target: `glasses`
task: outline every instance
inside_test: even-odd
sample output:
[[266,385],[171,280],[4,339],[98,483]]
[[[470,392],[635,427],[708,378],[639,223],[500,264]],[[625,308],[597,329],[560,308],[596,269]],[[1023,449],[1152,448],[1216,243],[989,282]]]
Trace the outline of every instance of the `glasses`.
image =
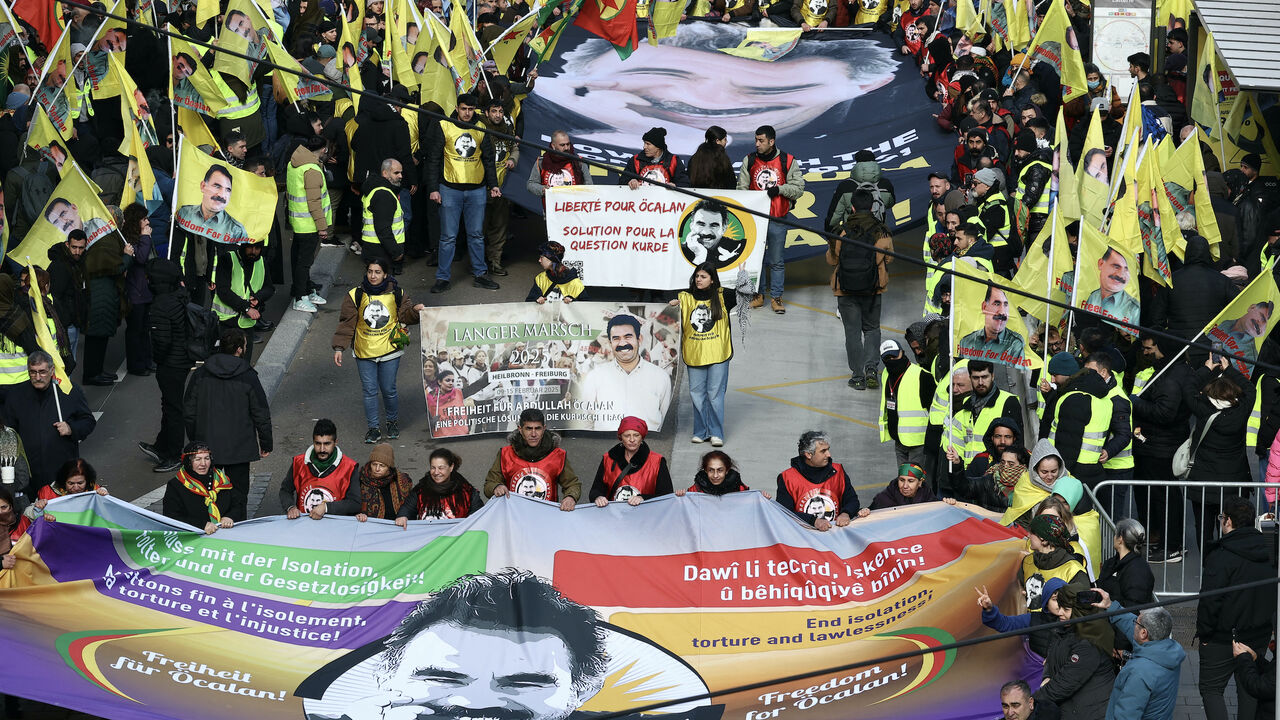
[[1139,621],[1135,620],[1134,624],[1136,628],[1137,627],[1142,628],[1145,630],[1145,625],[1144,625]]
[[31,377],[35,377],[39,378],[48,377],[52,375],[52,370],[48,368],[41,370],[29,368],[28,372]]

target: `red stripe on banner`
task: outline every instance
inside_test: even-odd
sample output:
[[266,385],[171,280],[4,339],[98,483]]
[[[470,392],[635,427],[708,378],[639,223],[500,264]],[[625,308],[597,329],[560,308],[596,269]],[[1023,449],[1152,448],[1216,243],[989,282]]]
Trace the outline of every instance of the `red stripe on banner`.
[[633,557],[565,551],[556,552],[553,583],[566,596],[590,606],[639,608],[824,606],[878,599],[903,587],[918,573],[937,569],[960,558],[968,546],[1019,538],[1018,532],[989,520],[970,518],[937,532],[911,536],[899,540],[871,543],[857,556],[846,559],[828,551],[779,545],[731,551]]

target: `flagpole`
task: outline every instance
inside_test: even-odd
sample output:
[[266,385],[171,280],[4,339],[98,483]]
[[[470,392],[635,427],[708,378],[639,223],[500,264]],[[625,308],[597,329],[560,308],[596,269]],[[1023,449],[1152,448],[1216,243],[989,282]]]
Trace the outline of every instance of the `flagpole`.
[[1140,395],[1146,388],[1151,386],[1170,367],[1190,349],[1191,345],[1205,335],[1205,331],[1203,329],[1182,347],[1177,354],[1146,382],[1141,389],[1133,394],[1135,396]]
[[[180,162],[181,152],[181,143],[185,142],[185,134],[178,135],[175,127],[175,158],[174,177],[174,188],[172,194],[169,232],[168,259],[173,261],[174,248],[178,244],[173,241],[176,221],[177,200],[179,195],[178,189],[179,187],[181,166]],[[190,238],[188,233],[188,237],[183,244],[185,250]]]
[[[1082,249],[1078,241],[1074,268],[1073,273],[1073,281],[1071,293],[1070,303],[1072,310],[1068,312],[1067,336],[1068,342],[1071,337],[1074,316],[1074,312],[1080,279],[1080,262],[1082,253]],[[1079,241],[1083,241],[1082,233]]]
[[[954,414],[954,374],[956,369],[955,350],[955,322],[956,318],[955,307],[956,275],[956,261],[953,255],[950,263],[952,273],[949,278],[952,285],[951,294],[952,300],[948,320],[948,354],[952,359],[950,371],[947,376],[948,386],[947,390],[948,404],[948,414],[946,419],[947,435],[949,440],[948,448],[953,449],[955,445],[955,438],[953,422]],[[953,463],[948,456],[948,474],[952,473]]]
[[1048,338],[1052,306],[1049,302],[1053,292],[1053,285],[1054,263],[1056,240],[1056,229],[1059,212],[1056,199],[1050,217],[1050,222],[1052,223],[1047,266],[1046,271],[1046,309],[1044,335],[1044,360],[1046,367],[1049,360]]

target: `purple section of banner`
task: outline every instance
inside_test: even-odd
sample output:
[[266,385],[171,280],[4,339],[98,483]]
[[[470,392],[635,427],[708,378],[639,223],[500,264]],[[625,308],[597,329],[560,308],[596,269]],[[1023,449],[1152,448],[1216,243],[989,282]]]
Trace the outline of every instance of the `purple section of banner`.
[[[119,531],[61,523],[36,522],[32,530],[33,543],[58,582],[90,580],[101,595],[145,608],[271,640],[322,648],[354,648],[389,634],[416,603],[392,601],[369,607],[351,606],[340,609],[311,607],[228,590],[147,569],[137,569],[123,554],[116,540]],[[105,566],[107,573],[98,574]]]

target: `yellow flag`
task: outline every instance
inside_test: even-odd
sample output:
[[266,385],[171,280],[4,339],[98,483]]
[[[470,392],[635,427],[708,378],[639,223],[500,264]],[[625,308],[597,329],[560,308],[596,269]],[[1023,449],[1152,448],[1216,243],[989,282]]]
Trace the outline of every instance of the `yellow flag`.
[[[118,55],[122,61],[127,47],[126,24],[123,20],[108,17],[98,28],[82,61],[91,85],[93,99],[98,100],[120,95],[121,89],[109,71],[109,58]],[[126,8],[125,0],[117,0],[110,14],[120,17],[125,16]]]
[[1176,220],[1176,216],[1164,190],[1159,165],[1158,152],[1148,140],[1137,169],[1136,196],[1139,228],[1144,250],[1147,256],[1144,260],[1144,272],[1147,262],[1156,275],[1155,280],[1169,287],[1171,279],[1167,256],[1170,251],[1182,256],[1186,245]]
[[167,39],[172,62],[168,86],[169,96],[175,106],[188,108],[211,117],[226,108],[227,101],[216,84],[211,73],[200,60],[201,54],[199,50],[182,38],[171,36]]
[[1219,66],[1215,44],[1211,33],[1203,32],[1204,39],[1197,65],[1190,117],[1211,140],[1210,145],[1221,163],[1225,162],[1222,140],[1222,126],[1218,106],[1222,89],[1219,77]]
[[438,104],[446,115],[451,114],[456,107],[457,94],[455,76],[446,56],[442,43],[447,43],[450,37],[447,30],[431,12],[427,11],[424,17],[425,31],[419,34],[412,58],[412,69],[418,80],[421,103],[434,102]]
[[42,106],[37,103],[34,115],[31,122],[27,139],[27,146],[38,153],[41,158],[54,163],[60,175],[64,175],[68,167],[67,159],[69,155],[63,140]]
[[72,69],[73,63],[69,49],[71,32],[63,32],[42,67],[34,98],[45,111],[64,141],[69,141],[72,134],[72,124],[79,94]]
[[126,186],[134,192],[125,194],[121,201],[121,208],[133,203],[140,191],[143,198],[152,199],[155,187],[155,176],[145,151],[148,146],[157,144],[156,134],[145,102],[117,55],[111,54],[109,64],[109,75],[113,75],[120,88],[121,101],[120,105],[121,115],[125,136],[118,149],[121,154],[130,158],[129,172],[126,177]]
[[1064,0],[1054,0],[1036,34],[1035,39],[1028,53],[1031,65],[1042,60],[1052,65],[1061,77],[1063,103],[1068,102],[1087,93],[1087,82],[1078,40],[1069,20],[1063,5]]
[[186,107],[179,106],[176,111],[178,124],[180,132],[192,145],[197,147],[206,146],[212,148],[216,153],[221,151],[220,145],[202,118],[192,110]]
[[[984,13],[976,9],[972,0],[957,0],[956,21],[956,27],[962,31],[965,36],[974,39],[980,38],[985,35],[984,22]],[[982,7],[984,11],[988,3],[983,3]]]
[[650,45],[657,46],[659,39],[676,36],[681,16],[684,12],[685,3],[677,0],[651,0],[649,7],[649,18],[647,36]]
[[[1138,263],[1135,255],[1113,245],[1110,240],[1094,227],[1083,224],[1078,243],[1079,269],[1074,302],[1074,306],[1136,326],[1140,321],[1140,293],[1138,287]],[[1135,331],[1115,323],[1108,323],[1125,333],[1136,337]]]
[[1021,49],[1026,47],[1032,40],[1031,22],[1026,3],[1021,0],[1004,0],[1006,14],[1010,17],[1009,26],[1009,43],[1013,49]]
[[267,42],[268,56],[272,63],[292,71],[274,70],[273,83],[280,86],[288,97],[291,103],[315,97],[326,99],[332,95],[328,85],[318,80],[314,80],[307,77],[312,74],[275,42]]
[[197,0],[196,15],[196,24],[201,27],[208,21],[218,16],[219,12],[219,0]]
[[1208,241],[1214,257],[1219,258],[1221,235],[1208,193],[1206,176],[1200,146],[1201,135],[1198,128],[1174,151],[1169,163],[1161,164],[1166,192],[1175,211],[1192,213],[1196,221],[1196,231]]
[[1065,217],[1076,219],[1081,216],[1081,205],[1074,168],[1070,161],[1067,149],[1067,135],[1064,122],[1064,113],[1058,113],[1055,135],[1055,165],[1058,170],[1058,200],[1060,211]]
[[1109,197],[1110,180],[1104,139],[1101,128],[1101,120],[1100,109],[1094,108],[1082,150],[1079,166],[1076,173],[1079,190],[1080,207],[1086,223],[1101,229]]
[[[272,38],[272,31],[267,20],[257,5],[251,0],[230,0],[218,38],[218,47],[238,54],[215,52],[214,70],[238,79],[248,87],[251,93],[254,89],[253,76],[261,60],[267,55],[266,42]],[[245,60],[242,56],[248,56],[254,60]]]
[[537,12],[532,11],[518,20],[493,41],[486,53],[495,63],[497,74],[505,76],[510,65],[528,33],[537,25]]
[[1013,286],[1027,294],[1015,297],[1015,305],[1044,323],[1048,312],[1048,322],[1056,325],[1064,313],[1063,309],[1036,299],[1046,297],[1061,303],[1069,303],[1074,283],[1074,262],[1071,254],[1063,217],[1055,203],[1049,219],[1029,248],[1013,279]]
[[[363,52],[362,40],[359,33],[360,29],[349,23],[340,23],[341,27],[339,40],[338,59],[339,64],[342,69],[344,83],[355,91],[364,91],[359,65],[363,59]],[[362,97],[358,92],[353,92],[349,95],[354,108],[358,113],[359,105]],[[359,17],[363,17],[363,3],[358,3],[361,8]]]
[[68,168],[43,207],[39,216],[18,245],[7,254],[17,262],[25,262],[26,258],[45,258],[50,248],[66,239],[71,230],[80,229],[86,234],[90,247],[103,237],[116,230],[115,218],[102,201],[95,186],[73,160],[68,160]]
[[458,89],[460,93],[472,90],[480,81],[482,49],[467,16],[465,8],[458,0],[452,0],[452,9],[449,19],[449,28],[451,39],[447,55],[458,77]]
[[1280,167],[1280,154],[1259,108],[1256,91],[1242,91],[1237,96],[1231,112],[1224,123],[1223,132],[1226,157],[1223,167],[1237,167],[1245,155],[1255,153],[1260,155],[1262,161],[1261,176],[1274,176]]
[[25,257],[29,280],[28,292],[31,302],[34,330],[38,346],[52,357],[54,381],[59,390],[65,395],[71,394],[72,385],[56,342],[51,333],[42,295],[38,290],[39,285],[35,265],[30,257]]
[[1254,364],[1242,360],[1257,360],[1259,350],[1276,323],[1276,306],[1280,301],[1280,292],[1273,273],[1263,272],[1258,275],[1240,294],[1203,328],[1202,335],[1217,348],[1220,353],[1228,357],[1235,368],[1247,377],[1253,377]]
[[750,29],[738,45],[731,48],[720,48],[720,52],[735,56],[758,61],[772,62],[784,56],[796,47],[802,33],[800,29]]

